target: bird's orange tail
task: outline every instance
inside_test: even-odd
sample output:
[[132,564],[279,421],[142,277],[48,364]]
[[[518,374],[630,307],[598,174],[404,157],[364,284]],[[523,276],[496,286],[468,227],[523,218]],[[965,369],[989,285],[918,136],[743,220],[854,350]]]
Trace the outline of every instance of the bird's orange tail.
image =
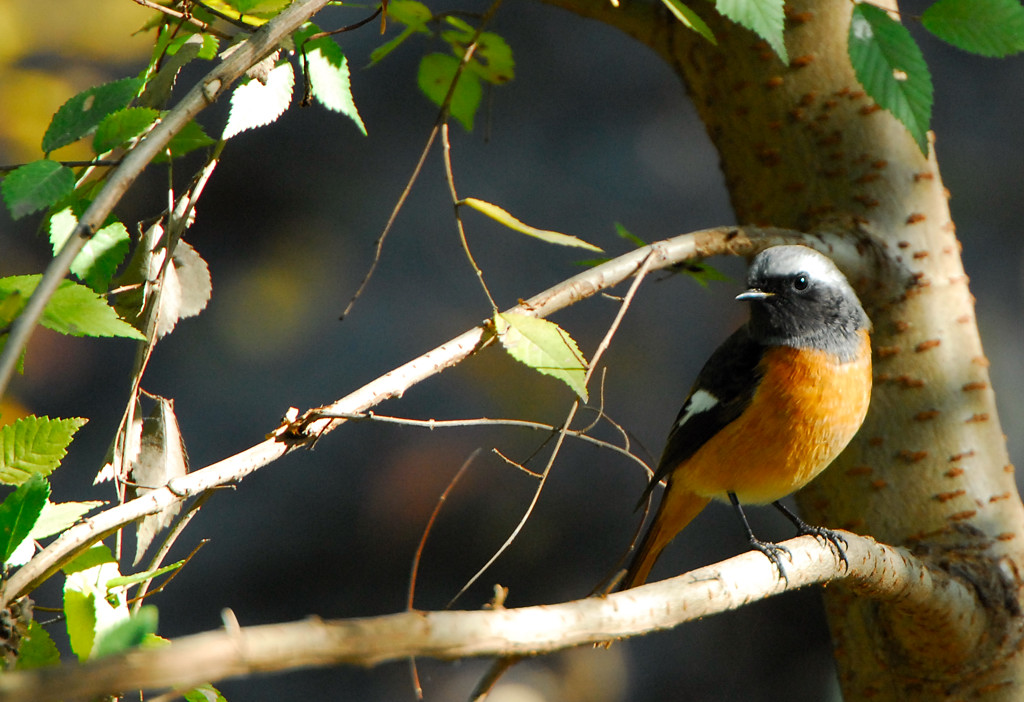
[[626,573],[621,589],[633,588],[645,583],[651,569],[663,550],[681,530],[685,528],[703,509],[711,499],[681,489],[678,485],[675,490],[670,488],[665,491],[654,519]]

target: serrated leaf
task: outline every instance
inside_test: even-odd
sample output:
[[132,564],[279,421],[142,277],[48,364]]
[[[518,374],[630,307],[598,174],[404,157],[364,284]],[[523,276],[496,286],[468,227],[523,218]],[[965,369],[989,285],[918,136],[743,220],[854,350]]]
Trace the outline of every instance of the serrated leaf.
[[[72,273],[85,282],[96,292],[101,293],[107,290],[114,274],[123,261],[129,250],[130,237],[124,225],[116,221],[112,221],[98,231],[87,241],[72,263],[70,269]],[[50,241],[55,257],[79,223],[72,208],[68,207],[53,215],[50,222]]]
[[539,229],[526,224],[519,220],[502,208],[491,203],[474,198],[466,198],[459,201],[458,205],[464,205],[472,208],[505,226],[513,230],[550,243],[565,246],[581,248],[593,251],[602,252],[601,248],[580,239],[574,236],[548,230]]
[[128,617],[120,620],[98,633],[91,658],[96,659],[116,654],[137,647],[142,644],[149,635],[155,634],[158,624],[158,611],[156,606],[146,605]]
[[549,375],[563,381],[583,400],[587,401],[586,376],[587,370],[585,358],[572,338],[556,324],[547,320],[514,313],[496,313],[494,322],[499,341],[512,357],[543,374]]
[[4,178],[0,186],[4,200],[14,219],[18,219],[26,215],[48,207],[70,194],[74,190],[75,182],[74,173],[68,168],[52,160],[42,159],[24,165],[12,171]]
[[[443,103],[456,74],[460,61],[452,55],[437,53],[432,53],[423,57],[420,63],[418,73],[418,84],[422,92],[436,105],[440,107]],[[462,124],[467,131],[472,131],[475,115],[482,98],[482,88],[479,77],[468,71],[462,71],[449,104],[449,113]]]
[[[133,495],[141,495],[162,487],[175,478],[185,476],[188,468],[188,460],[173,406],[173,401],[162,397],[155,397],[156,405],[148,417],[143,422],[139,454],[131,469],[132,491]],[[181,504],[176,502],[155,514],[146,516],[139,520],[137,528],[137,543],[134,564],[139,562],[157,533],[168,526],[180,510]]]
[[95,545],[68,563],[64,565],[61,569],[66,575],[70,575],[90,570],[107,563],[117,564],[110,550],[106,545],[100,543]]
[[848,52],[857,77],[867,93],[879,106],[889,111],[905,125],[922,151],[927,152],[927,132],[930,124],[933,96],[932,82],[923,55],[907,29],[881,9],[862,3],[854,6],[848,38]]
[[102,154],[127,144],[147,132],[161,115],[158,110],[145,107],[130,107],[109,114],[99,124],[93,137],[93,149],[95,153]]
[[47,417],[30,416],[18,419],[11,424],[0,427],[0,482],[10,485],[21,485],[36,475],[45,476],[50,474],[61,462],[74,435],[88,420],[81,418],[54,419]]
[[713,33],[704,20],[691,9],[679,0],[662,0],[663,4],[668,8],[677,19],[687,27],[709,40],[713,45],[717,45],[717,41]]
[[789,60],[784,38],[785,19],[784,10],[784,0],[715,0],[716,7],[720,14],[755,33],[766,41],[783,63],[788,65]]
[[40,474],[34,473],[0,503],[0,562],[6,562],[13,552],[28,536],[39,517],[47,500],[50,490],[49,484]]
[[1024,9],[1019,0],[938,0],[924,11],[921,17],[922,25],[937,37],[963,50],[988,57],[1002,57],[1024,51]]
[[55,666],[60,663],[60,654],[58,649],[49,634],[38,621],[33,620],[29,625],[28,633],[23,639],[18,650],[18,658],[14,668],[18,670],[30,670],[39,668]]
[[265,84],[257,80],[249,79],[237,87],[232,94],[230,115],[221,139],[226,140],[244,131],[267,125],[277,120],[287,109],[291,102],[294,83],[294,74],[290,62],[283,61],[270,70]]
[[303,50],[308,67],[308,77],[313,97],[326,108],[344,115],[353,121],[362,133],[366,135],[366,129],[355,105],[351,90],[350,74],[347,59],[332,38],[328,36],[307,41],[308,37],[320,31],[318,27],[310,22],[294,35],[295,45]]
[[[159,64],[159,69],[155,74],[149,75],[145,90],[139,97],[137,104],[144,107],[162,108],[169,98],[180,70],[195,58],[211,59],[215,57],[219,44],[216,38],[207,34],[181,34],[168,41],[166,33],[162,33],[155,49],[151,71]],[[161,52],[161,42],[166,42],[165,52]]]
[[[65,279],[59,285],[43,313],[40,322],[43,326],[60,333],[76,336],[110,337],[115,336],[143,340],[143,336],[129,324],[118,317],[115,311],[98,295],[86,286]],[[13,276],[0,279],[0,301],[12,294],[17,294],[27,299],[35,289],[41,279],[41,275]]]
[[87,660],[92,649],[95,636],[96,619],[95,608],[95,595],[85,593],[72,589],[65,590],[64,597],[63,610],[70,647],[80,661]]
[[143,87],[143,80],[139,78],[126,78],[88,89],[71,98],[58,109],[43,138],[42,150],[47,153],[74,142],[92,132],[107,115],[123,109],[129,105]]

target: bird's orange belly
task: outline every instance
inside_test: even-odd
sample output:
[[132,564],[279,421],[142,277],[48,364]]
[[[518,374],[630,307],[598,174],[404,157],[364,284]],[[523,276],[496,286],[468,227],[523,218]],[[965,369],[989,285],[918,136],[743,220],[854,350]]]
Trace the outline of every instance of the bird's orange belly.
[[806,349],[774,348],[766,354],[763,377],[749,407],[739,418],[725,427],[672,473],[671,480],[702,496],[723,499],[732,491],[742,503],[762,504],[775,501],[801,488],[828,466],[856,434],[867,412],[871,386],[871,363],[867,334],[862,331],[862,360],[838,364],[824,352]]

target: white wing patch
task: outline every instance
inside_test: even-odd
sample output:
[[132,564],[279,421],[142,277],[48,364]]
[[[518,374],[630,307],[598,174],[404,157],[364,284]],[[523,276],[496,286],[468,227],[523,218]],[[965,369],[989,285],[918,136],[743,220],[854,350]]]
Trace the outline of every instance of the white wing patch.
[[676,423],[676,427],[680,427],[684,425],[695,415],[708,411],[720,403],[720,401],[716,396],[704,389],[699,389],[690,396],[686,404],[686,408],[685,412]]

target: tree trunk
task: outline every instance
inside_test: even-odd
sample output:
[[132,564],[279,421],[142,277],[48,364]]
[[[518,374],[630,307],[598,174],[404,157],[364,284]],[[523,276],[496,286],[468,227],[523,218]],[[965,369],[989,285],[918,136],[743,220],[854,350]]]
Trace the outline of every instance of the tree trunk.
[[612,7],[606,0],[555,0],[551,3],[616,26],[656,50],[683,78],[719,155],[739,222],[837,234],[858,242],[867,274],[853,281],[869,309],[874,325],[875,382],[870,413],[857,438],[838,461],[799,496],[810,522],[847,528],[893,545],[909,546],[934,565],[970,583],[991,615],[981,637],[937,636],[927,622],[833,586],[824,592],[844,696],[848,700],[1024,699],[1019,566],[1024,546],[1024,515],[999,422],[960,252],[935,156],[926,159],[902,124],[867,97],[856,79],[845,49],[853,3],[826,0],[788,2],[786,41],[791,61],[786,67],[762,39],[723,18],[700,0],[687,3],[704,17],[717,37],[717,47],[680,24],[658,5]]

